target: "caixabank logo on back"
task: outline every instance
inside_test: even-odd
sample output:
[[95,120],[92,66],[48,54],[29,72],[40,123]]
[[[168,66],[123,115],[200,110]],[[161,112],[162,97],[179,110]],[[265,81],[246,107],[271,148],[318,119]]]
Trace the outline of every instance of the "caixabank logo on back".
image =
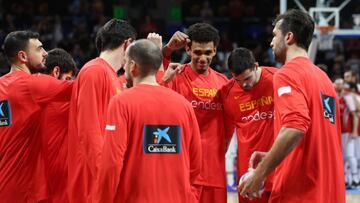
[[10,126],[12,121],[11,116],[10,104],[9,103],[7,100],[3,100],[1,101],[0,102],[0,127]]
[[331,96],[325,95],[322,93],[321,92],[321,96],[323,107],[324,113],[324,117],[329,120],[332,124],[334,124],[336,120],[336,100],[335,98]]
[[175,154],[180,153],[181,149],[181,130],[180,126],[172,125],[145,125],[144,128],[143,132],[144,142],[143,144],[144,152],[148,154],[150,153],[155,154],[153,153],[160,154],[164,153],[167,154]]

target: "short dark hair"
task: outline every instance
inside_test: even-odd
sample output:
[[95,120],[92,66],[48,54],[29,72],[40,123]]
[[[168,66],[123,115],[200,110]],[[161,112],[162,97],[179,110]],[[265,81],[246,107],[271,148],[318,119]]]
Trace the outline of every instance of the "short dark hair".
[[308,48],[312,40],[314,31],[314,22],[310,15],[298,9],[291,9],[280,15],[275,19],[274,24],[275,25],[278,21],[283,20],[280,26],[280,29],[283,35],[284,35],[289,32],[293,32],[295,40],[297,45],[298,46],[306,50],[308,50]]
[[213,42],[216,48],[218,46],[220,39],[219,33],[218,30],[209,24],[205,23],[196,23],[192,25],[191,25],[186,32],[186,33],[191,41],[189,44],[189,46],[191,46],[191,42],[206,43]]
[[75,74],[77,73],[76,63],[75,62],[71,55],[63,49],[57,48],[56,48],[49,51],[45,63],[46,68],[44,71],[45,74],[50,74],[57,65],[60,69],[60,75],[67,73],[71,71]]
[[111,20],[107,22],[104,26],[101,27],[97,33],[96,39],[95,44],[96,42],[96,47],[100,53],[101,52],[107,50],[112,50],[118,47],[123,44],[123,43],[126,39],[131,38],[135,40],[137,35],[136,31],[133,26],[132,26],[126,21],[119,19],[111,19]]
[[24,31],[16,31],[9,33],[6,37],[4,41],[4,51],[6,56],[10,63],[14,63],[16,61],[17,55],[19,51],[26,51],[28,47],[29,41],[31,39],[39,39],[39,34],[36,32],[31,31],[27,30],[22,30]]
[[128,57],[133,60],[138,64],[140,71],[141,76],[145,76],[150,74],[152,73],[156,73],[161,65],[162,61],[162,52],[160,48],[152,42],[149,40],[145,39],[141,39],[136,41],[129,46],[127,52],[128,50]]
[[256,61],[254,57],[252,52],[249,49],[241,47],[233,50],[230,54],[228,60],[228,64],[229,70],[237,76],[237,75],[242,74],[245,70],[249,69],[253,69],[255,67]]

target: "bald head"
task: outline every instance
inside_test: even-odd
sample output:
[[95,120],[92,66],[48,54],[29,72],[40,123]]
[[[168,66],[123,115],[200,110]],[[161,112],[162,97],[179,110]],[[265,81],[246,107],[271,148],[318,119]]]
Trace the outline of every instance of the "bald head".
[[161,65],[162,61],[162,53],[159,47],[149,40],[145,39],[141,39],[136,41],[129,46],[127,50],[127,55],[129,59],[134,61],[138,65],[141,76],[145,76],[156,73]]

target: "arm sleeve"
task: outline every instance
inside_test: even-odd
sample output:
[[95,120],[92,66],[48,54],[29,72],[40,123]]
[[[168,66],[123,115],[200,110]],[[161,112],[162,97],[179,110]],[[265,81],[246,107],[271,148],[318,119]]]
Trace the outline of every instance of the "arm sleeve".
[[107,101],[107,97],[105,88],[103,84],[105,83],[105,74],[102,70],[94,68],[90,68],[85,71],[80,79],[78,88],[77,99],[77,107],[78,111],[76,120],[78,128],[78,134],[85,151],[86,161],[93,176],[96,177],[99,161],[103,145],[103,136],[105,124]]
[[302,131],[306,133],[311,123],[311,119],[309,113],[309,109],[307,103],[306,96],[304,92],[305,90],[301,89],[299,85],[296,81],[284,74],[278,72],[274,78],[274,95],[275,99],[274,100],[275,110],[279,112],[280,118],[276,118],[281,120],[281,127],[294,128]]
[[116,191],[120,181],[120,177],[123,165],[124,157],[127,148],[128,142],[128,131],[127,120],[124,112],[127,111],[114,99],[112,99],[109,105],[107,117],[107,122],[105,134],[105,139],[102,157],[101,160],[101,166],[99,170],[99,176],[96,193],[96,202],[113,202]]
[[50,102],[61,101],[70,101],[72,92],[73,82],[71,81],[61,81],[54,78],[50,76],[42,74],[38,74],[36,75],[32,75],[30,80],[29,81],[28,86],[30,90],[30,93],[35,102],[39,103],[40,105],[42,104],[46,104]]
[[190,124],[192,124],[192,131],[191,133],[192,135],[190,143],[190,155],[189,153],[190,159],[190,183],[193,184],[197,178],[200,173],[202,160],[202,152],[201,139],[200,132],[197,120],[194,112],[192,108],[190,107],[189,106],[190,116]]
[[236,124],[232,118],[226,113],[224,104],[225,105],[226,104],[225,99],[226,101],[226,91],[224,87],[218,91],[219,100],[220,102],[223,106],[223,113],[224,129],[224,133],[226,144],[226,148],[229,146],[231,139],[234,133]]

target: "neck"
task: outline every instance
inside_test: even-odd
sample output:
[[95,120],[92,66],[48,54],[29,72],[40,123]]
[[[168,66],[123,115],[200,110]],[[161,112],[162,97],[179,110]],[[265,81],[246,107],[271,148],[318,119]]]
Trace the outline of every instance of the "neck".
[[20,64],[14,63],[10,65],[12,66],[11,67],[10,72],[18,71],[22,71],[27,73],[30,74],[31,74],[30,70],[29,69],[25,64]]
[[259,66],[256,71],[256,83],[258,83],[260,79],[262,70]]
[[293,47],[289,47],[287,51],[286,56],[285,64],[292,60],[293,59],[297,57],[304,57],[308,58],[308,55],[306,50],[302,48],[295,46],[291,46]]
[[123,63],[123,58],[124,54],[123,53],[123,49],[120,49],[124,46],[120,46],[120,47],[114,50],[109,50],[103,51],[101,52],[99,57],[106,61],[114,70],[116,72],[120,69]]
[[144,84],[158,86],[160,85],[157,83],[155,75],[147,75],[149,76],[141,77],[142,78],[138,77],[134,78],[133,81],[134,86],[141,85],[139,84]]
[[205,70],[199,70],[197,69],[191,64],[192,71],[193,69],[196,73],[207,76],[209,73],[209,68],[211,67],[209,67]]

